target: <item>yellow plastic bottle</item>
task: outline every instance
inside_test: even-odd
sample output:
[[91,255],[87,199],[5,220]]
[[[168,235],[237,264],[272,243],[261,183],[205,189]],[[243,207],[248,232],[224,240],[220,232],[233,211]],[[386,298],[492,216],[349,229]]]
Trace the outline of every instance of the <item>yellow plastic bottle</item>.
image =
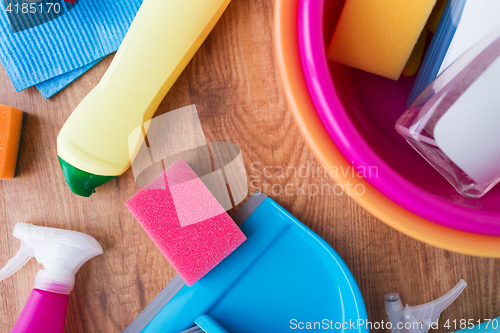
[[129,136],[133,130],[152,118],[162,100],[209,34],[229,4],[230,0],[144,0],[112,63],[100,82],[82,101],[69,117],[58,135],[57,144],[59,158],[66,181],[74,193],[87,197],[94,193],[95,188],[124,173],[130,167]]

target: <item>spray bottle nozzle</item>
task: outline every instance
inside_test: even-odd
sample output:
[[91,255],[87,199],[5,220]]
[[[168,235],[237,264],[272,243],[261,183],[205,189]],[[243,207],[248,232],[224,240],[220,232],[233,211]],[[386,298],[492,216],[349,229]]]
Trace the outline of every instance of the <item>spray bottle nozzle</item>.
[[412,307],[407,304],[404,308],[398,293],[390,293],[385,295],[385,307],[391,323],[391,329],[392,333],[425,333],[437,322],[442,311],[443,311],[457,299],[467,285],[464,280],[460,280],[460,282],[446,294],[435,300],[428,303]]
[[17,254],[12,258],[8,262],[0,271],[0,281],[12,275],[20,269],[33,257],[44,266],[44,270],[40,270],[35,282],[35,288],[60,293],[69,294],[73,288],[74,282],[74,276],[83,264],[90,259],[104,252],[98,242],[92,237],[86,234],[74,231],[46,227],[36,226],[30,224],[18,223],[14,228],[13,236],[21,240],[21,247]]

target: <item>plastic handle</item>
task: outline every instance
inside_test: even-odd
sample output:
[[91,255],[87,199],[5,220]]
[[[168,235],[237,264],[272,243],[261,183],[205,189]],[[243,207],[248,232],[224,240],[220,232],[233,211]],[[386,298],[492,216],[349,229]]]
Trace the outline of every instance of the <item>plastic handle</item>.
[[211,317],[207,315],[203,315],[196,318],[195,322],[195,326],[191,328],[181,332],[179,333],[230,333],[222,327],[218,322]]
[[459,295],[460,295],[467,285],[467,284],[462,278],[457,285],[444,295],[437,299],[428,303],[422,305],[411,307],[410,313],[419,321],[430,320],[432,323],[438,320],[441,313],[443,311],[453,303]]
[[15,273],[23,267],[34,255],[32,249],[28,247],[25,243],[21,243],[20,249],[16,255],[10,259],[4,267],[0,271],[0,281],[5,279],[9,277]]
[[218,322],[211,317],[207,315],[203,315],[198,317],[195,321],[195,322],[202,330],[202,332],[209,333],[228,333],[228,331],[223,328]]

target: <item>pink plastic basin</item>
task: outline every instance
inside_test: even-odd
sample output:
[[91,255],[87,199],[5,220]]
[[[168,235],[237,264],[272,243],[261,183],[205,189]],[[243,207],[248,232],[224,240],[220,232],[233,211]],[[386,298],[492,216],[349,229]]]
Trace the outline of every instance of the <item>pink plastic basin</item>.
[[315,107],[325,128],[336,145],[343,154],[372,185],[393,201],[404,208],[430,221],[455,229],[480,234],[500,236],[500,185],[480,199],[468,199],[457,193],[452,186],[398,135],[394,128],[395,122],[404,111],[406,100],[415,78],[402,77],[397,82],[387,79],[329,61],[326,57],[326,48],[331,37],[344,0],[300,0],[298,18],[299,49],[306,82]]

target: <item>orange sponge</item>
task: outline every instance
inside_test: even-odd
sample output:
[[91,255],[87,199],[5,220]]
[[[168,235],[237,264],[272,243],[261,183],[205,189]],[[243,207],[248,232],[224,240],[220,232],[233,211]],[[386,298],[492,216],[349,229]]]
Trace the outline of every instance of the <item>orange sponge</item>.
[[329,47],[328,54],[329,59],[346,65],[395,80],[399,78],[426,23],[437,0],[346,0]]
[[22,110],[10,106],[0,105],[0,179],[10,179],[14,178],[16,169],[21,135],[23,115]]

